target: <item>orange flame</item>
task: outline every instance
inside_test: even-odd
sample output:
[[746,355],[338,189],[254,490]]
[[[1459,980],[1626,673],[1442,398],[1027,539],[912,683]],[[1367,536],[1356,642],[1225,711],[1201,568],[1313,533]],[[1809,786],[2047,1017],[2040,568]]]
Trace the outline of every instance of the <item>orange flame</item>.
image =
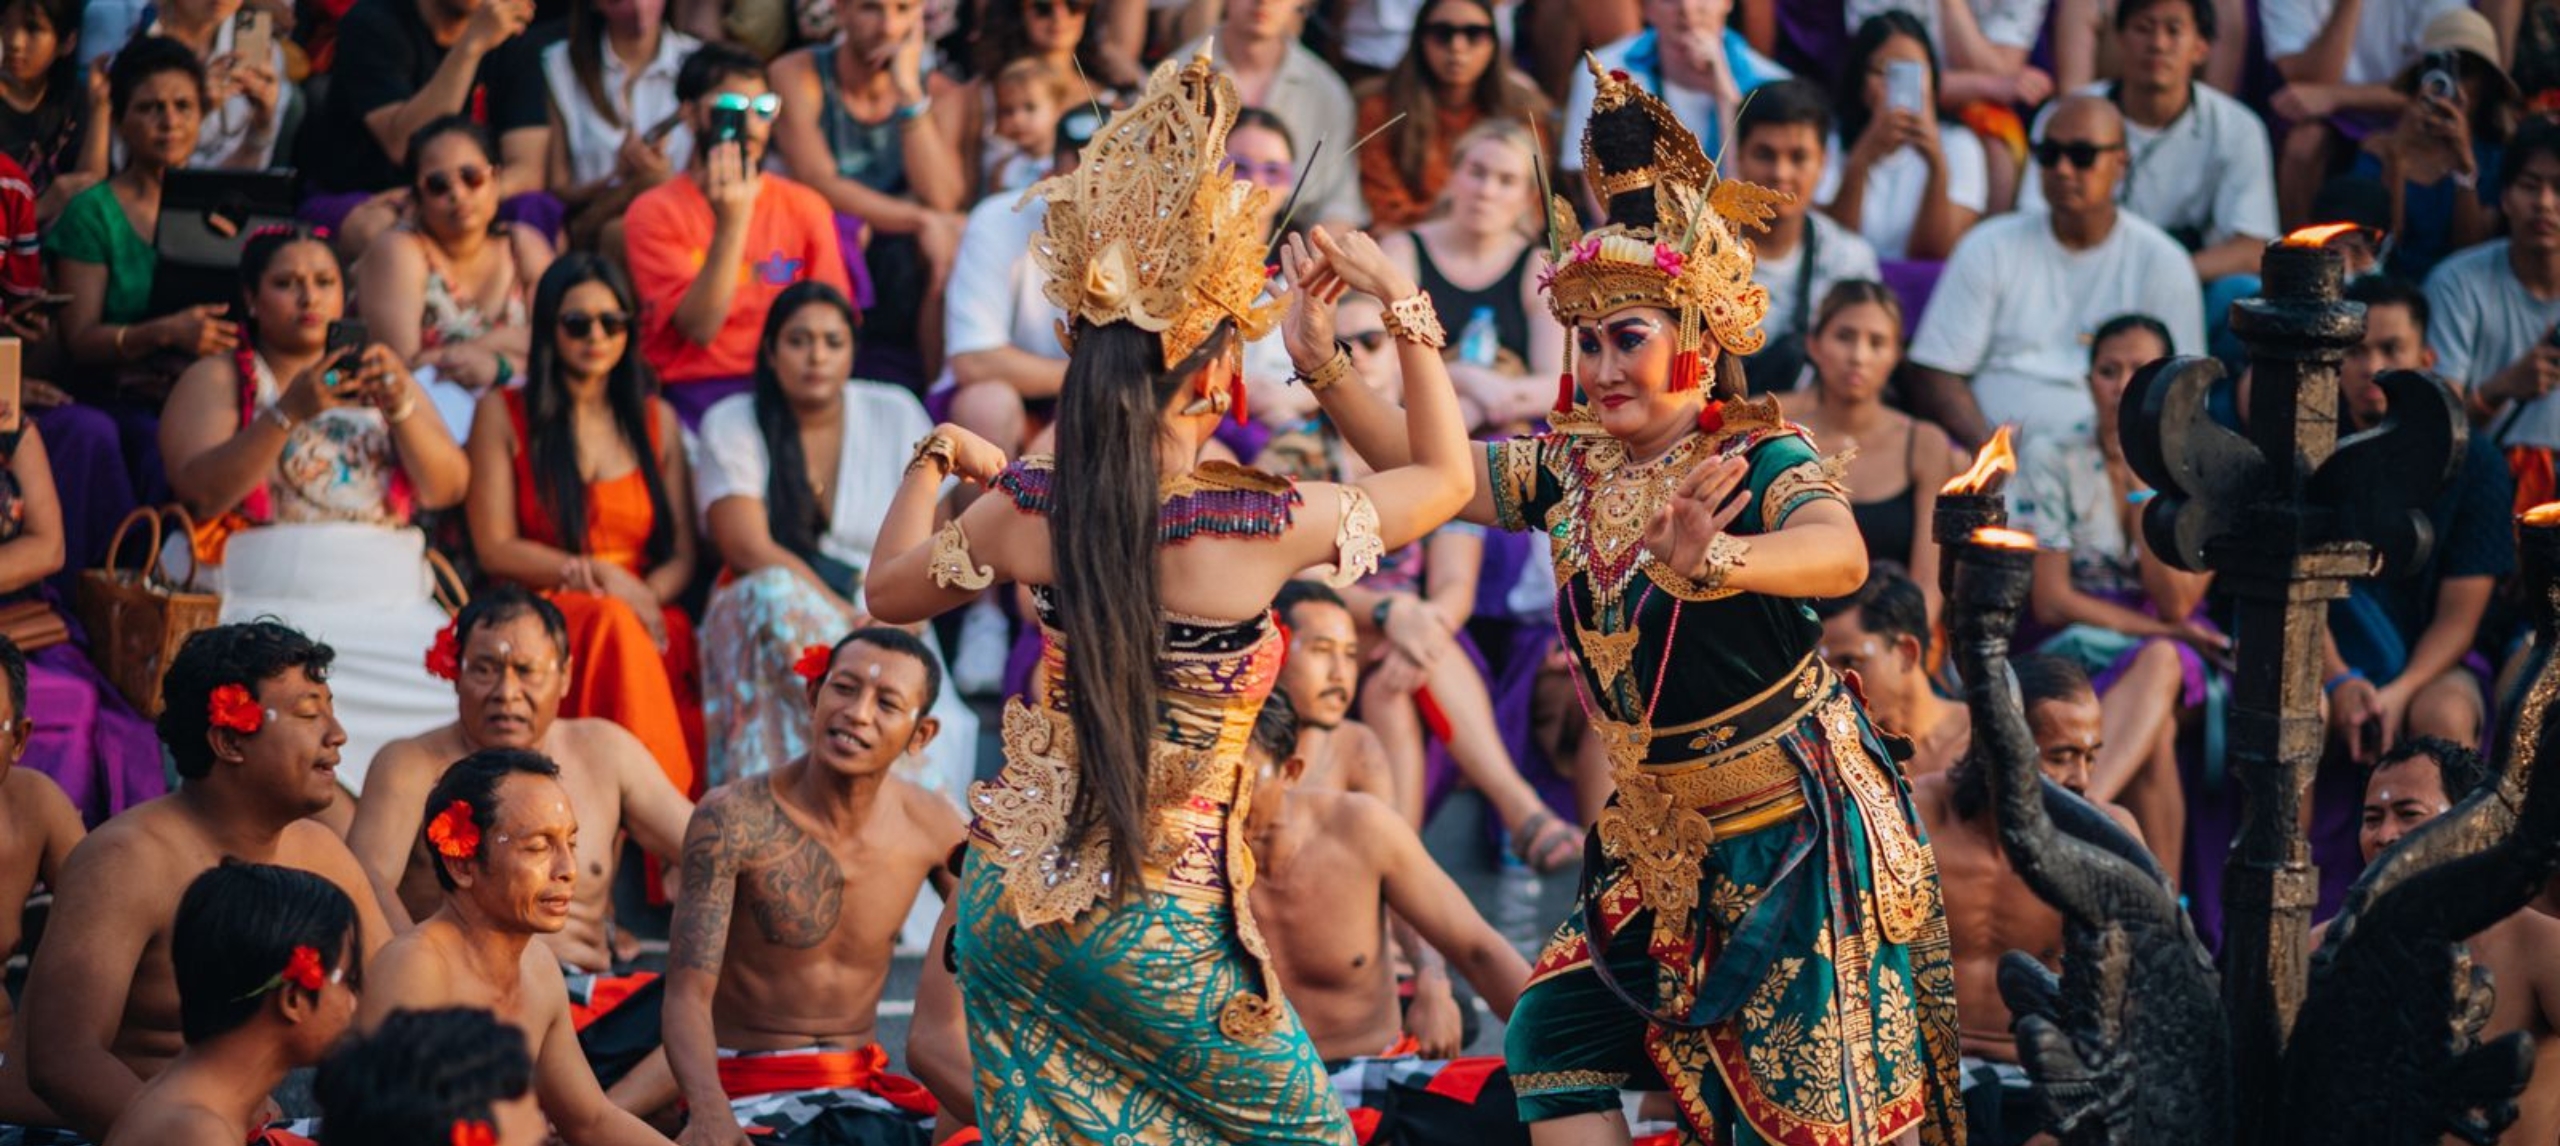
[[1997,491],[2004,478],[2016,471],[2016,457],[2011,443],[2013,426],[2002,425],[1977,455],[1967,470],[1946,482],[1940,490],[1942,495],[1982,494]]
[[2521,524],[2527,527],[2541,527],[2560,526],[2560,502],[2548,502],[2529,508],[2521,517]]
[[1969,539],[1973,544],[1996,549],[2019,550],[2033,550],[2038,548],[2038,542],[2034,535],[2017,530],[1999,527],[1983,527],[1974,531]]
[[2289,247],[2321,247],[2337,237],[2360,229],[2359,225],[2352,223],[2335,223],[2305,227],[2295,231],[2285,237],[2281,245]]

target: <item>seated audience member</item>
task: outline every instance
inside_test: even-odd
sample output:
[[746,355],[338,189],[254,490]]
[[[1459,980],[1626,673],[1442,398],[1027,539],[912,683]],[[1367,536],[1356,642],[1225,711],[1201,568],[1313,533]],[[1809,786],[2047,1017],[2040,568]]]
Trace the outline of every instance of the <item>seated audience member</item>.
[[2045,436],[2026,440],[2008,494],[2016,528],[2034,535],[2039,543],[2030,600],[2037,624],[2058,631],[2039,651],[2063,655],[2097,678],[2105,706],[2104,748],[2093,763],[2089,789],[2095,799],[2124,802],[2139,823],[2165,870],[2175,878],[2183,847],[2184,799],[2174,757],[2180,718],[2204,704],[2208,658],[2226,658],[2231,642],[2202,618],[2202,604],[2212,576],[2171,570],[2151,553],[2138,525],[2138,510],[2148,491],[2125,460],[2117,422],[2121,392],[2138,369],[2171,353],[2170,338],[2159,321],[2129,314],[2100,325],[2091,348],[2087,386],[2098,425],[2084,437]]
[[[2116,29],[2117,0],[2054,0],[2050,34],[2056,89],[2074,91],[2120,77],[2124,48]],[[2239,33],[2254,26],[2254,7],[2246,0],[2211,0],[2215,26],[2233,33],[2216,39],[2199,79],[2222,93],[2240,93],[2250,78],[2245,72],[2254,65],[2252,36]]]
[[[859,318],[844,295],[821,283],[800,283],[783,292],[769,312],[753,392],[725,399],[704,416],[696,456],[701,468],[696,494],[710,542],[730,577],[714,591],[704,618],[706,787],[765,772],[805,751],[808,713],[796,665],[804,650],[868,622],[861,605],[861,577],[873,560],[872,543],[900,480],[907,448],[930,433],[933,421],[905,388],[851,378]],[[935,703],[948,740],[905,777],[958,800],[975,772],[977,720],[954,694]]]
[[534,1060],[541,1112],[570,1146],[667,1143],[635,1115],[611,1103],[578,1044],[567,987],[555,956],[533,938],[564,929],[572,915],[582,873],[578,821],[557,767],[539,753],[518,749],[484,749],[454,763],[427,793],[425,837],[444,902],[437,911],[387,945],[368,963],[358,1023],[375,1034],[395,1011],[455,1006],[481,1007],[519,1029]]
[[1931,627],[1923,594],[1911,580],[1889,571],[1878,571],[1855,595],[1816,604],[1824,622],[1819,652],[1836,671],[1858,673],[1869,709],[1880,729],[1911,740],[1914,751],[1903,767],[1913,779],[1945,772],[1963,758],[1971,744],[1971,714],[1966,706],[1936,694],[1930,676]]
[[264,1134],[269,1096],[293,1070],[314,1066],[352,1023],[361,976],[356,906],[346,893],[322,877],[292,868],[227,860],[193,879],[178,903],[169,947],[186,1050],[137,1092],[102,1146],[235,1146],[275,1141]]
[[[2464,941],[2474,964],[2492,978],[2495,988],[2489,1018],[2476,1037],[2484,1044],[2520,1031],[2532,1036],[2533,1072],[2517,1103],[2520,1115],[2498,1140],[2511,1143],[2543,1142],[2560,1135],[2560,1047],[2553,1034],[2560,1026],[2560,965],[2552,955],[2560,949],[2560,921],[2536,907],[2518,911]],[[2463,745],[2429,736],[2407,739],[2377,761],[2365,780],[2358,844],[2367,869],[2402,838],[2450,811],[2462,799],[2498,779],[2491,764]],[[2326,920],[2312,930],[2314,950],[2326,937],[2331,924]]]
[[2508,236],[2460,252],[2439,264],[2425,282],[2431,316],[2426,338],[2436,357],[2435,372],[2463,393],[2475,429],[2502,447],[2516,482],[2516,509],[2520,510],[2560,497],[2554,481],[2554,450],[2560,448],[2560,402],[2550,395],[2560,383],[2560,349],[2551,337],[2560,320],[2560,124],[2537,119],[2519,131],[2504,153],[2497,183]]
[[[2353,580],[2347,598],[2331,603],[2327,667],[2330,724],[2353,759],[2362,762],[2409,737],[2433,737],[2465,745],[2482,743],[2493,667],[2473,652],[2497,582],[2515,570],[2512,477],[2485,434],[2469,435],[2453,476],[2426,511],[2434,542],[2424,565],[2401,576]],[[2368,276],[2349,285],[2347,297],[2366,306],[2363,342],[2350,352],[2340,372],[2341,433],[2370,429],[2388,414],[2389,399],[2378,384],[2378,375],[2391,370],[2431,371],[2437,361],[2426,341],[2432,314],[2424,293],[2404,279]]]
[[[1254,229],[1280,243],[1284,230],[1301,231],[1313,222],[1309,213],[1311,200],[1301,199],[1295,219],[1284,220],[1282,212],[1298,183],[1300,144],[1286,124],[1272,111],[1247,106],[1241,110],[1227,138],[1227,168],[1232,177],[1253,184],[1266,192]],[[1249,413],[1253,394],[1268,394],[1294,371],[1279,338],[1267,338],[1243,346],[1243,361]],[[1274,421],[1266,416],[1254,424],[1258,430]]]
[[[1258,866],[1250,904],[1284,991],[1345,1100],[1363,1142],[1461,1144],[1528,1143],[1514,1092],[1497,1058],[1451,1063],[1464,1049],[1462,1016],[1449,988],[1453,968],[1506,1021],[1529,976],[1529,965],[1483,917],[1392,807],[1364,794],[1299,787],[1306,761],[1296,754],[1296,719],[1286,694],[1274,694],[1259,712],[1244,759],[1258,773],[1257,800],[1243,828]],[[1405,945],[1415,963],[1409,1012],[1401,1002],[1388,928],[1389,914],[1422,942]]]
[[549,1129],[533,1093],[534,1065],[521,1030],[502,1022],[486,1009],[454,1007],[393,1012],[370,1033],[346,1039],[322,1064],[313,1085],[322,1113],[321,1146],[450,1146],[457,1138],[497,1146],[537,1146],[550,1140]]
[[[1089,0],[990,0],[978,7],[978,22],[967,58],[946,60],[946,73],[957,73],[965,63],[967,79],[937,96],[930,114],[936,126],[954,146],[978,187],[970,201],[984,200],[992,193],[985,175],[1026,151],[1042,155],[1035,177],[1047,175],[1053,162],[1054,125],[1043,130],[1038,140],[998,132],[996,122],[1000,113],[994,79],[1018,63],[1037,62],[1066,84],[1058,113],[1119,103],[1119,95],[1100,82],[1099,59],[1084,50],[1094,9]],[[948,325],[957,315],[946,310],[944,320]],[[1010,205],[1015,196],[999,196]]]
[[24,170],[38,199],[39,218],[54,220],[70,199],[104,179],[108,173],[111,109],[108,86],[99,82],[103,70],[83,69],[78,50],[83,4],[78,0],[12,0],[0,5],[0,31],[10,38],[10,47],[0,55],[0,151]]
[[1810,321],[1806,346],[1810,385],[1782,395],[1785,414],[1836,451],[1849,450],[1843,473],[1849,505],[1871,561],[1897,562],[1926,596],[1929,617],[1936,617],[1940,604],[1937,583],[1940,553],[1931,531],[1936,493],[1961,464],[1943,429],[1887,406],[1882,398],[1902,357],[1903,313],[1899,299],[1883,283],[1852,279],[1831,287]]
[[[1641,87],[1664,100],[1701,143],[1706,156],[1726,155],[1725,141],[1746,95],[1765,83],[1789,77],[1788,71],[1752,48],[1740,31],[1727,25],[1731,4],[1697,4],[1682,0],[1642,0],[1643,29],[1591,51],[1591,64],[1572,68],[1558,140],[1577,141],[1583,137],[1597,90],[1592,71],[1625,70]],[[1579,148],[1567,141],[1557,162],[1562,170],[1579,176],[1583,165]]]
[[2284,85],[2272,98],[2269,106],[2283,127],[2277,172],[2282,221],[2290,228],[2320,221],[2306,217],[2308,204],[2334,168],[2338,156],[2400,115],[2407,103],[2388,83],[2418,51],[2426,26],[2441,14],[2469,7],[2461,0],[2408,0],[2350,5],[2330,0],[2258,0],[2259,42]]
[[683,825],[692,808],[634,735],[606,720],[558,717],[569,674],[565,621],[552,603],[504,584],[474,600],[453,623],[451,659],[439,670],[450,675],[459,718],[443,726],[385,746],[367,776],[363,804],[347,839],[378,886],[397,890],[385,907],[403,921],[430,916],[442,902],[430,852],[420,834],[427,794],[453,760],[490,748],[537,751],[556,765],[582,830],[576,858],[583,870],[562,929],[539,936],[570,984],[572,1021],[589,1062],[610,1084],[632,1075],[631,1090],[656,1085],[664,1099],[672,1099],[662,1068],[637,1068],[657,1046],[657,975],[633,970],[631,957],[617,950],[611,898],[625,830],[642,851],[672,865],[679,860]]
[[168,171],[186,165],[195,147],[207,94],[203,65],[188,48],[164,37],[136,40],[116,56],[109,70],[111,122],[124,151],[124,163],[112,177],[72,198],[43,239],[59,288],[72,297],[61,315],[60,333],[74,365],[96,382],[85,390],[141,426],[154,418],[171,379],[195,358],[229,353],[239,345],[240,327],[222,316],[223,304],[205,304],[154,317],[152,299],[158,259],[149,236],[157,230],[162,183]]
[[[966,1140],[956,1136],[975,1128],[974,1077],[965,1010],[956,980],[956,960],[949,948],[959,906],[956,895],[945,901],[921,962],[904,1056],[910,1071],[942,1107],[933,1132],[936,1141],[956,1144]],[[946,867],[956,880],[962,872],[957,855]]]
[[931,101],[920,53],[921,0],[841,0],[840,32],[824,42],[783,55],[771,67],[772,90],[780,96],[780,118],[773,123],[774,145],[790,174],[816,193],[835,214],[856,221],[862,233],[861,257],[875,290],[865,318],[876,342],[890,341],[917,356],[923,367],[904,379],[918,385],[939,368],[943,298],[964,219],[969,174],[953,141],[928,117]]
[[985,152],[989,160],[976,174],[981,195],[1010,199],[1051,171],[1057,124],[1073,94],[1071,81],[1041,59],[1021,59],[1007,65],[988,80],[993,109]]
[[[2391,197],[2393,245],[2388,264],[2391,273],[2420,280],[2449,255],[2490,238],[2497,232],[2499,189],[2491,180],[2522,104],[2522,94],[2499,64],[2498,42],[2485,16],[2460,8],[2430,21],[2421,48],[2390,86],[2408,101],[2390,130],[2366,138],[2349,173],[2381,182]],[[2439,93],[2434,85],[2451,79],[2450,93]],[[2439,62],[2450,60],[2453,67],[2440,70]]]
[[1805,360],[1804,347],[1817,305],[1839,281],[1877,279],[1882,271],[1874,251],[1864,238],[1813,209],[1814,193],[1825,175],[1827,142],[1834,130],[1827,98],[1813,82],[1789,78],[1755,90],[1736,119],[1731,172],[1740,178],[1788,194],[1792,199],[1777,206],[1765,226],[1745,233],[1756,254],[1752,280],[1767,290],[1770,302],[1762,327],[1770,342],[1744,362],[1754,392],[1793,388]]
[[[20,765],[34,724],[26,709],[27,664],[14,643],[0,637],[0,669],[7,677],[8,708],[5,723],[0,723],[0,963],[17,954],[28,899],[39,882],[49,888],[58,883],[67,857],[86,834],[79,811],[52,780],[42,773]],[[8,1046],[15,1013],[6,992],[0,992],[0,1047]]]
[[[1067,356],[1055,333],[1062,313],[1044,294],[1045,282],[1030,252],[1046,218],[1046,199],[1017,204],[1015,197],[994,196],[978,204],[967,218],[947,296],[968,300],[968,305],[947,308],[944,314],[950,418],[1013,455],[1048,421],[1064,377]],[[1053,146],[1053,175],[1074,171],[1080,149],[1100,127],[1101,117],[1080,107],[1060,117]]]
[[878,1009],[900,927],[928,878],[948,895],[944,860],[967,839],[963,823],[947,800],[890,774],[897,760],[921,751],[935,738],[940,671],[924,643],[900,629],[859,629],[829,648],[806,682],[809,751],[707,795],[686,833],[683,888],[672,930],[665,1037],[690,1113],[685,1142],[741,1142],[741,1123],[759,1127],[757,1141],[773,1143],[925,1142],[935,1102],[918,1083],[888,1073],[888,1055],[877,1039]]
[[595,256],[574,253],[556,262],[537,287],[533,318],[537,337],[525,383],[482,398],[469,444],[473,473],[467,504],[474,549],[486,574],[543,592],[568,617],[570,678],[564,714],[607,719],[636,733],[680,792],[693,792],[702,731],[691,622],[675,603],[691,581],[696,551],[686,454],[677,417],[651,390],[648,368],[631,345],[633,294],[618,270]]
[[[1914,779],[1911,799],[1924,822],[1937,859],[1952,944],[1970,1140],[1980,1146],[2022,1146],[2046,1128],[2033,1082],[2019,1063],[2008,1006],[1997,986],[1999,961],[2010,951],[2023,951],[2050,967],[2058,967],[2063,939],[2061,916],[2034,894],[2016,874],[1999,840],[1986,762],[1962,757],[1951,770]],[[2098,701],[2085,674],[2060,657],[2030,656],[2013,661],[2012,668],[2045,780],[2085,798],[2101,726]],[[2091,802],[2138,844],[2142,836],[2125,810],[2103,801]],[[2046,802],[2066,798],[2047,788]]]
[[[766,86],[762,64],[737,48],[710,43],[686,58],[675,90],[696,147],[682,178],[671,179],[636,197],[624,221],[632,282],[644,307],[637,314],[641,351],[663,382],[668,401],[694,421],[717,400],[747,388],[758,335],[773,297],[796,281],[817,280],[850,292],[841,243],[827,202],[806,186],[761,170],[779,101]],[[743,113],[744,134],[734,142],[714,141],[708,129],[714,109]]]
[[535,0],[487,0],[466,6],[439,0],[357,0],[336,25],[330,87],[306,130],[299,154],[310,184],[325,192],[304,206],[307,220],[339,228],[342,255],[365,251],[375,236],[407,215],[410,195],[401,189],[403,158],[411,152],[412,136],[440,118],[468,114],[500,143],[501,197],[539,190],[544,171],[542,90],[536,60],[523,34],[535,15]]
[[[2266,244],[2279,236],[2274,175],[2265,124],[2245,104],[2202,83],[2198,74],[2212,53],[2218,29],[2212,0],[2118,0],[2114,20],[2122,50],[2122,78],[2085,87],[2080,94],[2109,99],[2122,111],[2126,160],[2117,197],[2127,211],[2161,228],[2190,252],[2195,276],[2207,286],[2206,322],[2221,327],[2230,302],[2256,293],[2258,262]],[[2021,209],[2041,207],[2045,201],[2040,182],[2021,194]]]
[[[1524,429],[1547,416],[1554,402],[1554,380],[1562,369],[1565,332],[1548,311],[1539,284],[1546,268],[1538,171],[1542,158],[1528,126],[1516,120],[1490,120],[1470,130],[1457,141],[1435,214],[1406,233],[1384,238],[1381,249],[1412,273],[1430,299],[1457,355],[1448,367],[1470,426]],[[1290,385],[1277,394],[1254,392],[1255,413],[1279,425],[1266,405],[1293,422],[1318,413],[1315,400],[1302,385]]]
[[619,219],[639,194],[668,180],[697,149],[683,118],[676,90],[679,67],[702,43],[666,23],[664,2],[615,0],[609,3],[571,4],[566,37],[542,49],[541,68],[547,97],[549,146],[545,184],[569,212],[565,246],[619,255],[622,232]]
[[2111,316],[2132,312],[2158,316],[2178,353],[2203,352],[2201,295],[2188,254],[2156,226],[2121,208],[2115,195],[2126,165],[2123,119],[2112,105],[2093,96],[2066,98],[2045,120],[2035,152],[2047,209],[1988,219],[1968,233],[1948,265],[1910,347],[1912,408],[1945,426],[1960,445],[1979,444],[1995,423],[2016,423],[2029,443],[2043,436],[2070,441],[2090,437],[2095,418],[2084,376],[2087,336]]
[[1318,581],[1294,580],[1284,584],[1272,605],[1289,636],[1277,689],[1293,696],[1297,739],[1293,754],[1305,763],[1301,784],[1307,788],[1364,793],[1398,810],[1409,826],[1420,827],[1424,813],[1421,777],[1408,785],[1395,775],[1383,744],[1374,732],[1350,716],[1359,692],[1360,651],[1356,626],[1348,607],[1334,590]]
[[[1863,237],[1883,259],[1943,260],[1986,210],[1988,192],[1984,146],[1974,132],[1940,118],[1937,99],[1939,68],[1927,26],[1906,10],[1890,9],[1869,18],[1857,28],[1834,98],[1840,124],[1828,147],[1839,161],[1825,166],[1817,196],[1826,215]],[[1922,78],[1915,107],[1894,105],[1887,78],[1895,67],[1917,67]]]
[[[414,513],[458,505],[470,476],[468,463],[434,405],[391,350],[378,342],[358,352],[329,352],[327,327],[345,314],[345,294],[336,256],[325,241],[306,231],[279,229],[252,237],[242,258],[242,302],[250,343],[232,353],[202,358],[181,377],[161,426],[161,448],[174,490],[203,527],[200,539],[172,538],[167,568],[200,566],[223,595],[223,617],[234,621],[274,615],[338,650],[331,677],[334,710],[348,737],[338,775],[350,793],[361,790],[366,768],[383,744],[434,725],[442,711],[420,678],[419,655],[444,623]],[[330,822],[343,830],[355,801],[333,803]]]
[[[1320,139],[1328,141],[1325,162],[1308,171],[1295,219],[1300,226],[1320,224],[1336,228],[1364,225],[1369,215],[1361,199],[1357,165],[1341,153],[1358,140],[1356,106],[1341,75],[1299,39],[1307,13],[1305,5],[1254,0],[1219,0],[1224,12],[1213,32],[1176,50],[1166,61],[1179,67],[1206,49],[1214,68],[1234,80],[1247,108],[1265,112],[1277,120],[1292,145],[1292,163]],[[1286,187],[1274,195],[1287,198]]]
[[498,222],[499,180],[486,135],[467,118],[456,116],[435,120],[412,135],[406,165],[411,204],[407,222],[378,236],[357,265],[359,295],[370,332],[415,369],[433,368],[437,379],[457,385],[474,398],[522,374],[533,337],[527,325],[527,298],[553,258],[550,244],[531,226]]
[[[1418,6],[1402,56],[1390,63],[1384,76],[1367,84],[1356,106],[1356,139],[1382,129],[1400,112],[1405,118],[1359,153],[1360,189],[1376,229],[1386,231],[1411,227],[1433,216],[1459,157],[1459,142],[1482,123],[1506,120],[1550,131],[1554,111],[1546,96],[1506,60],[1497,30],[1497,6],[1490,0],[1436,0]],[[1543,217],[1543,202],[1528,214]]]
[[201,133],[188,167],[259,171],[272,166],[286,104],[297,97],[287,76],[283,37],[271,38],[266,59],[244,60],[234,48],[239,25],[231,16],[238,6],[214,0],[174,0],[156,7],[156,19],[134,30],[133,38],[166,37],[192,50],[206,69],[208,92]]
[[65,861],[47,928],[29,971],[21,1018],[0,1069],[0,1122],[58,1126],[95,1140],[129,1107],[147,1080],[163,1071],[182,1049],[182,1015],[170,940],[179,897],[193,878],[228,858],[300,868],[327,879],[354,901],[363,955],[386,942],[390,931],[363,870],[336,834],[310,818],[341,797],[334,771],[344,736],[332,713],[327,677],[332,651],[277,623],[255,622],[209,628],[190,637],[168,667],[158,728],[183,782],[176,792],[123,812],[90,835]]

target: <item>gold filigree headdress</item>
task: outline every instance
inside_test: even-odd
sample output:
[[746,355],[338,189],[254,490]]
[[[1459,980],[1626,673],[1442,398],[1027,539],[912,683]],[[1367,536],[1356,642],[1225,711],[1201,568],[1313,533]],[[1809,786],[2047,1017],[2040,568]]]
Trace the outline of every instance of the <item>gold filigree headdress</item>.
[[1262,337],[1275,325],[1284,304],[1260,300],[1265,288],[1260,211],[1267,192],[1222,171],[1227,135],[1242,105],[1232,81],[1212,70],[1206,48],[1185,65],[1169,60],[1154,70],[1139,101],[1112,116],[1086,147],[1077,171],[1040,180],[1023,194],[1049,201],[1044,227],[1031,252],[1046,278],[1044,294],[1068,314],[1058,327],[1059,343],[1072,352],[1074,320],[1100,324],[1122,321],[1159,334],[1167,367],[1187,359],[1222,321],[1234,321],[1246,342]]
[[[1550,271],[1543,283],[1555,317],[1569,327],[1635,304],[1663,307],[1678,316],[1672,389],[1692,389],[1703,379],[1707,338],[1726,354],[1749,355],[1765,342],[1759,326],[1770,305],[1766,291],[1752,281],[1753,253],[1740,233],[1763,224],[1789,195],[1756,185],[1722,178],[1696,139],[1661,101],[1622,72],[1605,71],[1585,56],[1596,82],[1593,110],[1582,141],[1585,178],[1610,217],[1604,225],[1584,234],[1572,207],[1559,196],[1550,206]],[[1572,408],[1573,384],[1569,346],[1556,412]]]

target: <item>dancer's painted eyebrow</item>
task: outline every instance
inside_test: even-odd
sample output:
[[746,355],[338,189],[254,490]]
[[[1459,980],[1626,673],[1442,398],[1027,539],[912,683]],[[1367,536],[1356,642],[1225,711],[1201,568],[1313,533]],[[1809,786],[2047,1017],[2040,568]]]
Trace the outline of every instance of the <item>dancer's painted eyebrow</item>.
[[1603,329],[1609,333],[1621,333],[1633,329],[1651,333],[1659,329],[1659,325],[1653,320],[1648,318],[1631,316],[1609,322]]

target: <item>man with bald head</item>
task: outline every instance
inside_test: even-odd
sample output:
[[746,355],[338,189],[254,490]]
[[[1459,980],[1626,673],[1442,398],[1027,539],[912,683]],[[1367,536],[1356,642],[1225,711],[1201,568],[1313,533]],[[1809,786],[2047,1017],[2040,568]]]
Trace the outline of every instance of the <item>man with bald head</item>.
[[2189,256],[2166,232],[2119,208],[2117,194],[2127,166],[2125,126],[2118,109],[2101,97],[2077,96],[2061,101],[2044,120],[2033,150],[2046,208],[1983,220],[1961,240],[1939,281],[1909,352],[1921,413],[1932,415],[1967,445],[1982,442],[1992,424],[2016,423],[2025,437],[2093,434],[2095,412],[2084,381],[2089,337],[2109,317],[2130,312],[2154,315],[2169,327],[2178,354],[2204,352],[2202,299]]

